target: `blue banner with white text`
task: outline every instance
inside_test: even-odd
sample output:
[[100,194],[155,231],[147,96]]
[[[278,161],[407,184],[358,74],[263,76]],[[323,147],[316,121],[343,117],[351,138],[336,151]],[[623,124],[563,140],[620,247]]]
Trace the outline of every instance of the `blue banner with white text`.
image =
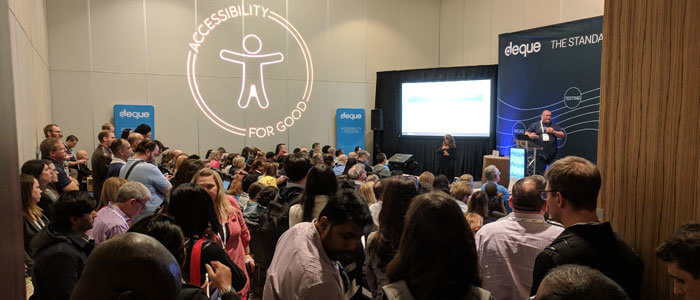
[[336,143],[338,148],[342,149],[345,154],[352,152],[357,145],[365,149],[365,109],[338,108],[336,111]]
[[600,99],[601,58],[603,37],[602,32],[603,16],[499,35],[499,54],[497,108],[497,149],[507,156],[514,145],[515,134],[523,134],[532,123],[540,122],[543,110],[549,110],[552,114],[552,122],[562,127],[566,136],[558,140],[558,158],[573,154],[596,162]]
[[154,107],[151,105],[114,105],[115,137],[119,137],[124,129],[130,128],[132,131],[141,124],[146,124],[151,127],[152,139],[155,139],[156,135],[156,130],[154,124]]

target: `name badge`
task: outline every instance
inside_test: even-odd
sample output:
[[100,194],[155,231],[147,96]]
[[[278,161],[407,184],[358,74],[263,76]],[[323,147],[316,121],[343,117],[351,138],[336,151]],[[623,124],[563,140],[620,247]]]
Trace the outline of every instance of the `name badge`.
[[542,139],[544,142],[548,142],[550,140],[549,135],[550,134],[545,134],[547,133],[543,134]]

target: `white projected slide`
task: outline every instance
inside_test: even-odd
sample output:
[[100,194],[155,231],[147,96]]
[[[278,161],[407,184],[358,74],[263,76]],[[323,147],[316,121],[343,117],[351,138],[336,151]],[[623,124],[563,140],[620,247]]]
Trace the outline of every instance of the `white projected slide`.
[[490,133],[491,119],[491,80],[452,81],[434,82],[402,83],[402,136],[442,136],[449,133],[454,136],[471,137],[488,137]]

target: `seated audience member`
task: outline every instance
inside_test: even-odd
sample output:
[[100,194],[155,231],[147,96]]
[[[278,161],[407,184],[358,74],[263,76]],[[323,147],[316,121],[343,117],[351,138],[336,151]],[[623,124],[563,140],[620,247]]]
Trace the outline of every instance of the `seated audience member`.
[[[240,203],[239,199],[243,192],[244,192],[242,188],[242,182],[244,178],[248,175],[245,169],[239,169],[238,171],[237,169],[233,175],[233,178],[230,184],[228,189],[227,194],[234,196],[240,204]],[[245,206],[241,205],[242,208],[245,208]]]
[[656,254],[666,265],[668,274],[673,280],[674,286],[673,290],[674,294],[685,297],[683,299],[700,299],[700,259],[700,223],[695,222],[683,225],[675,232],[661,245],[656,250]]
[[264,171],[263,176],[257,180],[265,186],[272,186],[277,187],[277,182],[276,184],[277,178],[276,179],[277,173],[277,164],[273,162],[269,162],[264,164]]
[[[248,189],[249,200],[245,208],[242,213],[244,218],[247,220],[257,223],[259,218],[266,207],[258,203],[258,196],[265,186],[258,182],[254,182]],[[276,191],[278,190],[273,187]]]
[[366,172],[372,172],[373,170],[370,164],[370,155],[367,151],[361,150],[357,153],[357,158],[358,162],[362,164],[364,167]]
[[266,153],[265,154],[265,161],[268,162],[274,162],[276,156],[274,152],[270,151]]
[[400,240],[404,227],[404,220],[412,199],[418,194],[418,190],[414,180],[404,176],[395,176],[387,179],[382,183],[384,186],[382,208],[379,214],[379,229],[368,236],[367,243],[366,257],[363,269],[365,273],[367,284],[375,299],[381,299],[383,294],[382,287],[390,282],[385,274],[386,268],[398,249]]
[[501,196],[507,213],[511,212],[510,208],[507,202],[509,198],[509,193],[507,188],[497,183],[500,181],[500,172],[498,168],[493,165],[488,165],[484,170],[485,182],[482,186],[482,191],[489,185],[496,185],[497,191]]
[[420,189],[421,193],[432,191],[435,178],[434,174],[430,172],[426,171],[423,171],[418,178],[418,182],[420,183]]
[[120,135],[120,138],[124,139],[128,139],[131,133],[131,129],[129,128],[127,128],[123,130],[122,131]]
[[178,169],[185,160],[189,159],[189,155],[184,153],[181,154],[175,157],[174,161],[173,170],[173,174],[176,174]]
[[355,152],[351,152],[347,154],[348,158],[349,159],[357,159],[357,153]]
[[335,159],[333,156],[327,155],[322,158],[323,164],[324,164],[332,168],[334,167],[335,163]]
[[591,299],[600,300],[627,300],[629,299],[624,290],[614,281],[599,271],[586,266],[576,265],[562,265],[551,270],[543,280],[535,298],[537,300],[587,300]]
[[[37,180],[33,176],[26,174],[20,174],[20,183],[22,210],[23,222],[23,232],[25,257],[30,257],[31,250],[30,245],[32,238],[40,231],[49,224],[49,221],[43,213],[41,208],[37,205],[41,197],[42,191]],[[31,270],[34,262],[30,260],[26,261],[27,268]]]
[[354,188],[357,190],[363,184],[367,177],[367,172],[365,171],[365,167],[363,163],[359,163],[351,167],[349,172],[348,173],[348,179],[354,182]]
[[333,169],[335,175],[338,176],[342,175],[348,160],[347,156],[343,154],[342,154],[337,157],[337,161]]
[[249,246],[250,238],[250,232],[243,218],[242,212],[233,196],[225,194],[224,187],[218,172],[210,168],[205,168],[196,173],[191,182],[202,186],[208,193],[214,206],[214,209],[222,230],[214,236],[213,240],[223,246],[229,257],[246,275],[246,284],[244,288],[237,290],[238,296],[245,297],[249,290],[249,279],[251,274],[248,274],[247,269],[254,269],[254,260],[250,254]]
[[329,145],[324,145],[321,149],[321,153],[325,155],[324,156],[329,153],[329,149],[332,147]]
[[382,207],[383,201],[383,197],[382,199],[384,188],[388,179],[382,179],[374,184],[373,188],[374,194],[376,201],[374,204],[369,205],[369,209],[374,222],[374,225],[378,227],[379,225],[379,215]]
[[450,193],[450,182],[447,176],[441,174],[436,176],[434,181],[433,184],[433,189],[436,190],[441,191],[449,195]]
[[376,203],[376,198],[374,192],[374,188],[375,182],[373,181],[367,181],[359,188],[358,192],[366,201],[367,205],[370,206]]
[[68,191],[79,190],[78,181],[68,176],[63,167],[63,163],[66,159],[66,149],[60,139],[56,138],[48,138],[41,143],[40,147],[42,158],[50,160],[58,173],[58,182],[55,183],[55,188],[60,194]]
[[250,166],[247,171],[249,174],[253,174],[259,176],[259,177],[263,175],[264,169],[264,165],[265,161],[261,159],[256,159],[254,160],[253,160]]
[[313,166],[323,164],[323,154],[319,152],[320,153],[314,153],[312,157],[311,155],[311,162]]
[[335,157],[339,157],[340,155],[344,155],[344,153],[342,149],[341,148],[337,148],[335,151]]
[[58,197],[57,193],[52,189],[51,184],[54,173],[51,168],[55,166],[50,162],[46,160],[32,159],[34,160],[29,160],[24,163],[21,168],[21,173],[29,175],[37,179],[40,188],[42,192],[41,197],[37,205],[48,220],[52,218],[52,205]]
[[365,180],[365,182],[375,182],[379,181],[380,177],[375,174],[370,174],[370,176],[369,174]]
[[475,235],[483,226],[484,219],[478,214],[470,212],[468,212],[464,214],[470,228]]
[[357,249],[365,227],[373,222],[364,201],[352,190],[343,190],[333,195],[318,217],[311,222],[303,222],[296,225],[284,233],[279,240],[272,262],[268,270],[262,299],[343,299],[346,286],[343,275],[339,270],[337,261],[345,259]]
[[136,151],[136,149],[140,143],[144,140],[144,136],[138,133],[133,132],[129,134],[127,139],[132,149],[132,151]]
[[87,191],[87,179],[92,175],[92,171],[90,170],[85,162],[87,159],[88,155],[85,150],[78,150],[76,153],[76,158],[79,163],[74,166],[77,170],[77,180],[79,184],[79,190]]
[[134,130],[134,132],[142,135],[144,139],[152,139],[152,130],[150,126],[146,124],[139,124]]
[[644,265],[635,251],[614,233],[609,222],[600,223],[596,215],[597,199],[601,183],[601,175],[596,165],[581,157],[570,156],[559,160],[549,166],[545,174],[547,185],[543,195],[547,202],[551,219],[562,224],[566,228],[556,239],[537,256],[534,267],[531,295],[534,295],[546,273],[557,266],[565,264],[579,264],[588,266],[598,270],[622,286],[631,299],[639,299]]
[[102,194],[98,202],[97,209],[98,210],[102,208],[107,206],[111,202],[116,202],[118,195],[119,188],[128,181],[124,179],[117,177],[113,177],[106,180],[103,186]]
[[315,155],[317,153],[321,153],[321,148],[320,143],[314,142],[311,147],[311,151],[309,152],[309,156],[311,157]]
[[475,191],[472,195],[469,201],[468,206],[468,212],[472,212],[479,215],[484,219],[483,224],[485,225],[498,219],[489,214],[488,201],[488,197],[484,191]]
[[345,175],[347,176],[349,171],[354,165],[358,164],[358,162],[356,158],[348,158],[348,160],[341,175]]
[[154,213],[157,208],[162,204],[165,196],[171,190],[171,183],[160,171],[157,166],[152,164],[160,152],[159,146],[156,142],[149,140],[145,140],[138,145],[134,154],[120,170],[120,177],[132,181],[136,181],[142,183],[148,188],[151,194],[150,200],[146,203],[146,207],[140,214],[133,218],[133,223],[144,217]]
[[177,261],[169,251],[160,243],[152,237],[138,233],[125,233],[101,244],[96,247],[88,259],[81,278],[78,282],[71,298],[76,300],[83,299],[159,299],[166,300],[175,299],[181,288],[181,282],[180,269]]
[[[129,230],[129,232],[140,233],[152,237],[162,244],[177,261],[178,265],[178,271],[182,269],[185,258],[185,238],[179,226],[175,224],[173,218],[169,216],[161,214],[156,214],[145,218],[134,224]],[[205,266],[211,280],[211,285],[217,289],[221,300],[240,300],[232,286],[232,271],[223,264],[217,261],[212,261],[210,265]],[[181,300],[206,300],[210,299],[202,288],[192,285],[186,283],[182,283],[180,292],[176,299]]]
[[238,200],[239,206],[245,209],[250,199],[248,192],[249,189],[252,184],[259,181],[258,180],[259,176],[255,174],[249,174],[244,176],[241,182],[241,186],[242,192],[238,198]]
[[130,143],[125,139],[120,139],[115,139],[110,145],[110,150],[112,151],[113,157],[108,167],[107,174],[107,178],[118,177],[122,167],[126,164],[126,162],[132,153]]
[[314,218],[315,220],[328,202],[331,196],[334,195],[338,187],[336,178],[331,168],[326,165],[323,164],[319,165],[315,165],[309,172],[304,190],[301,196],[299,203],[292,206],[289,211],[289,226],[290,228],[299,223],[304,222],[311,222]]
[[468,207],[466,203],[471,195],[472,189],[471,183],[463,182],[454,183],[450,189],[450,194],[456,201],[462,211],[463,214],[467,213]]
[[[232,286],[236,291],[241,290],[246,284],[246,274],[233,263],[225,250],[217,243],[212,241],[216,235],[221,233],[222,229],[217,217],[212,200],[205,189],[195,183],[186,183],[179,186],[171,193],[168,212],[174,219],[175,223],[181,228],[185,237],[185,262],[183,266],[183,277],[186,282],[196,286],[201,286],[205,281],[206,265],[214,261],[218,261],[230,268],[233,274]],[[191,263],[200,268],[190,267]]]
[[95,202],[87,192],[81,191],[70,191],[63,193],[54,205],[54,216],[50,224],[42,229],[34,238],[31,243],[32,255],[34,262],[32,280],[34,287],[34,293],[31,299],[69,299],[74,287],[80,278],[88,256],[94,247],[94,244],[85,233],[92,228],[93,223]]
[[99,210],[94,220],[93,227],[87,234],[95,241],[95,246],[113,237],[128,231],[131,218],[135,217],[145,209],[145,205],[151,196],[147,188],[142,183],[132,181],[126,182],[119,187],[116,199],[108,202],[107,205]]
[[185,159],[180,165],[178,169],[170,180],[172,185],[172,189],[184,183],[189,183],[197,172],[205,167],[205,163],[203,161],[195,159]]
[[358,152],[362,150],[363,150],[360,146],[356,146],[355,148],[354,146],[354,152]]
[[530,176],[518,180],[514,185],[509,203],[514,211],[498,221],[483,226],[475,236],[480,268],[483,273],[483,288],[489,290],[496,299],[526,299],[529,295],[532,282],[532,272],[536,256],[546,247],[562,232],[563,228],[545,222],[543,215],[546,210],[545,202],[541,197],[541,191],[545,190],[546,184],[544,178],[540,176]]
[[488,199],[488,207],[489,215],[496,219],[503,218],[506,214],[506,209],[504,206],[502,199],[503,196],[497,192],[497,187],[493,184],[485,186],[486,187],[481,189],[485,192]]
[[480,280],[474,239],[456,203],[446,194],[439,192],[432,192],[419,195],[412,201],[407,213],[398,251],[387,267],[386,275],[391,283],[382,287],[386,299],[488,299],[492,297],[489,292],[480,288]]
[[114,133],[104,130],[98,134],[99,145],[92,154],[91,163],[93,170],[93,182],[92,180],[93,194],[97,200],[100,198],[102,186],[107,178],[107,175],[112,158],[112,152],[109,147],[110,147],[114,139]]
[[246,168],[245,162],[245,158],[242,156],[238,156],[234,158],[233,159],[231,163],[231,168],[230,168],[228,173],[232,175],[236,175],[236,173],[240,170],[245,171],[245,166]]
[[377,163],[375,165],[372,169],[372,173],[375,174],[381,178],[386,178],[390,176],[391,174],[388,164],[388,160],[385,153],[379,153],[376,158],[375,162]]
[[275,154],[277,157],[282,156],[287,154],[287,145],[283,143],[279,143],[281,144],[277,144],[275,150]]
[[474,182],[474,179],[472,175],[468,174],[464,174],[460,176],[458,180],[460,182],[467,182],[471,184],[475,183]]

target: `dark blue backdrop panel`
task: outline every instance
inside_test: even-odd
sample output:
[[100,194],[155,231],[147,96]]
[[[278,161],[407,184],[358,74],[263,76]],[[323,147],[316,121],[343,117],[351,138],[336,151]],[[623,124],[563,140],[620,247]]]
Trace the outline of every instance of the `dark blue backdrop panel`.
[[559,157],[570,155],[581,156],[596,162],[599,109],[603,16],[499,35],[499,54],[497,108],[497,147],[506,156],[513,145],[514,134],[521,133],[533,122],[539,122],[542,111],[546,109],[552,111],[552,121],[562,127],[566,133],[566,137],[559,140]]
[[[401,85],[405,82],[420,82],[493,79],[492,96],[496,93],[496,84],[497,66],[493,65],[481,66],[440,68],[412,70],[377,72],[377,80],[375,108],[383,109],[384,131],[374,133],[374,156],[380,152],[386,153],[388,157],[396,153],[404,153],[413,154],[415,159],[419,164],[418,172],[425,170],[433,172],[437,172],[439,159],[438,150],[442,144],[442,137],[400,137],[401,129]],[[496,144],[495,133],[495,99],[492,99],[491,138],[455,138],[457,146],[455,153],[454,166],[455,174],[471,173],[478,181],[480,179],[483,160],[483,155],[491,153]]]

